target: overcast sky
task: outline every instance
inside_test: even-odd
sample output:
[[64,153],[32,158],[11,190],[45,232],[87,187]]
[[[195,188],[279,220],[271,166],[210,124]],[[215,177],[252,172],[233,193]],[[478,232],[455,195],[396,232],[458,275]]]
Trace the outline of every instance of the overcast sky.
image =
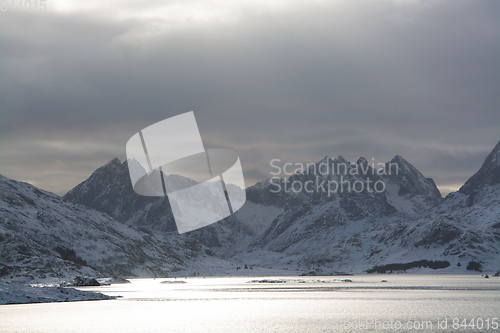
[[342,156],[354,163],[360,156],[384,163],[399,153],[426,176],[434,179],[443,194],[456,190],[480,167],[484,159],[500,138],[500,1],[427,1],[281,1],[188,0],[176,1],[107,1],[45,0],[46,11],[0,11],[0,174],[61,194],[83,181],[96,169],[115,157],[125,160],[125,144],[129,138],[144,127],[169,117],[193,110],[206,148],[231,148],[239,153],[248,186],[271,175],[270,159],[277,158],[284,162],[315,162],[326,156]]

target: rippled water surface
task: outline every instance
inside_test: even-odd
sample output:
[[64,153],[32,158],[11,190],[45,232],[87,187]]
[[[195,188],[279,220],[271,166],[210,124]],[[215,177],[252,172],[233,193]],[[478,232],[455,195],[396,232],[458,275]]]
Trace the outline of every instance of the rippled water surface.
[[[489,331],[500,331],[494,323],[500,321],[500,277],[486,279],[478,275],[391,275],[359,275],[344,277],[259,277],[160,279],[136,279],[130,284],[80,288],[123,297],[116,300],[0,306],[0,331],[5,332],[361,332],[457,332],[485,331],[489,324]],[[463,318],[467,320],[468,326],[464,326]]]

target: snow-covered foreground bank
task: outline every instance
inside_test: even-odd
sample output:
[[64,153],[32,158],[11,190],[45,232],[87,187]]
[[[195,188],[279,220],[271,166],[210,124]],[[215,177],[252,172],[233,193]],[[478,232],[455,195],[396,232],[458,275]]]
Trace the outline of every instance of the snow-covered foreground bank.
[[0,281],[0,305],[13,304],[38,303],[63,302],[76,301],[99,300],[105,300],[118,298],[115,296],[108,296],[98,292],[78,290],[70,287],[54,286],[35,286],[13,283],[9,283],[5,281]]

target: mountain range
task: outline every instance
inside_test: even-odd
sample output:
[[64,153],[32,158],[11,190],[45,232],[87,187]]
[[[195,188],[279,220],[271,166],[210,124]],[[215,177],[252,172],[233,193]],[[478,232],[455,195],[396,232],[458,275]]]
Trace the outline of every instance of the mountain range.
[[[157,276],[230,274],[239,266],[265,267],[303,274],[332,274],[390,270],[429,271],[463,273],[470,270],[497,271],[500,267],[500,141],[488,156],[479,170],[456,192],[451,193],[443,199],[433,180],[425,177],[399,154],[381,168],[375,168],[363,158],[352,164],[340,156],[334,159],[327,157],[284,179],[276,177],[264,180],[246,189],[247,201],[241,209],[231,216],[207,227],[184,234],[178,234],[167,197],[146,197],[135,194],[130,183],[127,161],[123,163],[116,158],[98,169],[86,180],[61,197],[28,184],[0,176],[0,234],[1,250],[0,275],[3,279],[14,278],[26,281],[47,278],[65,278],[78,275],[97,276]],[[375,191],[364,188],[356,190],[329,192],[315,185],[323,182],[352,184],[383,183],[383,190]],[[328,172],[320,172],[322,166],[328,166]],[[339,166],[343,166],[343,173],[339,174]]]

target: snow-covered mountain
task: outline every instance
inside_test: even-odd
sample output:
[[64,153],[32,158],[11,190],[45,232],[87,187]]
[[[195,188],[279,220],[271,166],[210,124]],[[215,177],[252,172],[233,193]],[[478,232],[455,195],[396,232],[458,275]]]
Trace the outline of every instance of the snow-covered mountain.
[[[270,179],[259,183],[247,189],[247,198],[252,201],[270,206],[281,206],[285,208],[284,213],[277,217],[264,234],[251,245],[252,249],[268,251],[283,252],[292,255],[306,252],[311,253],[321,248],[326,244],[331,244],[353,234],[372,228],[376,225],[426,211],[440,203],[442,198],[432,179],[426,178],[414,167],[399,155],[379,169],[362,157],[353,165],[341,156],[335,159],[325,158],[300,173],[295,174],[287,179]],[[328,181],[336,185],[344,183],[345,189],[336,191],[328,190]],[[378,191],[373,190],[374,184],[378,184]],[[372,184],[370,189],[366,184]],[[352,187],[358,185],[357,189]]]
[[[262,251],[281,253],[287,248],[287,255],[296,255],[292,248],[297,248],[300,253],[313,253],[326,243],[330,244],[345,237],[400,217],[424,211],[438,204],[442,199],[433,181],[425,177],[415,168],[399,155],[384,165],[380,171],[362,157],[353,165],[340,156],[334,160],[326,157],[302,172],[285,179],[270,179],[262,181],[247,189],[247,202],[233,217],[188,234],[213,250],[221,257],[229,258],[251,252]],[[175,231],[175,225],[167,197],[144,197],[136,194],[131,188],[126,161],[122,164],[117,158],[93,172],[89,178],[67,193],[63,199],[80,203],[104,212],[125,224],[165,232]],[[352,184],[359,182],[383,183],[383,191],[374,191],[367,188],[360,191],[338,191],[334,193],[317,186],[310,191],[306,183],[325,182],[348,182]],[[300,191],[285,186],[300,183]],[[343,232],[338,232],[337,228],[342,228]]]
[[[465,272],[470,261],[480,263],[485,270],[497,271],[500,267],[500,149],[500,142],[486,159],[480,170],[466,182],[458,192],[452,193],[442,200],[432,180],[426,178],[399,155],[385,166],[396,162],[400,171],[397,177],[382,176],[386,184],[393,184],[384,195],[364,193],[340,193],[336,199],[316,200],[305,200],[303,193],[291,194],[301,198],[303,203],[296,204],[274,220],[270,228],[250,245],[248,251],[237,254],[233,260],[259,265],[278,267],[299,267],[325,273],[334,271],[359,272],[374,266],[430,260],[446,261],[451,264],[445,271]],[[344,162],[341,156],[331,163]],[[305,180],[303,174],[296,177]]]
[[[247,189],[247,199],[255,203],[292,209],[300,204],[338,201],[349,211],[349,205],[356,205],[355,201],[359,201],[366,208],[379,211],[381,215],[391,215],[397,212],[410,214],[421,213],[441,202],[442,197],[434,182],[431,178],[426,178],[412,165],[400,156],[398,155],[381,167],[369,162],[361,156],[356,163],[350,163],[341,156],[333,159],[326,157],[316,163],[309,163],[306,169],[291,176],[287,180],[276,177],[262,181]],[[374,202],[373,208],[365,206],[370,202]],[[355,209],[351,209],[351,214],[357,214]]]
[[[178,235],[167,197],[145,197],[136,194],[131,187],[126,163],[115,159],[97,170],[87,179],[61,198],[27,184],[1,177],[0,207],[2,244],[2,274],[33,275],[56,274],[77,275],[101,274],[141,275],[168,274],[179,269],[209,275],[210,266],[231,267],[232,263],[302,271],[315,270],[319,273],[346,272],[363,272],[375,266],[424,260],[448,261],[450,266],[441,271],[464,272],[470,261],[480,262],[484,270],[496,270],[500,265],[500,198],[499,143],[487,158],[482,168],[457,192],[450,194],[443,200],[432,179],[427,178],[400,156],[376,168],[362,157],[355,163],[350,163],[341,156],[334,159],[327,157],[286,179],[268,179],[247,188],[247,203],[233,216],[210,226],[186,234]],[[383,191],[326,191],[319,187],[306,187],[310,181],[347,182],[384,183]],[[285,186],[293,184],[301,189],[285,190]],[[320,172],[320,165],[328,165],[329,172]],[[228,261],[206,255],[214,253]],[[338,166],[345,168],[342,174]],[[175,179],[183,182],[189,179]]]
[[65,200],[78,203],[97,210],[106,213],[118,221],[130,225],[135,225],[146,226],[158,231],[174,232],[177,230],[167,197],[151,197],[138,195],[133,191],[128,170],[127,162],[121,163],[119,159],[115,158],[108,163],[94,171],[88,179],[78,185],[62,197]]
[[391,170],[381,177],[386,186],[386,197],[390,205],[396,208],[397,211],[409,214],[422,213],[442,202],[441,194],[431,178],[425,178],[413,165],[398,155],[385,165],[384,170]]
[[41,190],[29,184],[12,180],[0,175],[0,278],[9,280],[30,282],[53,278],[60,279],[72,278],[78,275],[87,275],[98,277],[117,275],[126,276],[166,276],[183,270],[189,274],[198,271],[209,272],[211,266],[221,266],[222,260],[206,255],[207,249],[190,237],[179,238],[175,233],[166,233],[159,236],[148,231],[128,226],[115,220],[106,214],[79,204],[66,201],[52,193]]
[[[164,233],[177,232],[175,222],[167,196],[157,197],[147,197],[136,194],[131,185],[127,161],[121,162],[116,158],[105,165],[96,170],[88,179],[78,185],[62,197],[66,200],[81,204],[108,214],[118,221],[128,225],[143,228],[159,235]],[[268,226],[270,221],[282,211],[278,209],[266,209],[260,210],[248,203],[232,216],[211,225],[188,233],[188,237],[195,239],[204,245],[210,247],[223,257],[231,246],[240,240],[253,235],[262,231],[261,225]],[[240,221],[250,219],[259,221],[250,227]],[[177,175],[176,181],[188,183],[194,181]],[[178,235],[180,239],[185,235]]]
[[[355,164],[348,163],[341,155],[337,159],[324,158],[302,174],[293,175],[288,180],[274,179],[262,181],[247,189],[247,203],[233,216],[208,227],[191,232],[190,236],[213,249],[222,256],[235,251],[234,246],[244,249],[240,244],[247,243],[251,236],[260,235],[266,232],[275,218],[286,210],[293,210],[306,202],[317,208],[315,204],[328,202],[341,207],[347,218],[357,220],[370,216],[390,216],[399,212],[409,213],[420,212],[433,206],[442,199],[433,181],[426,178],[399,155],[385,165],[389,175],[378,173],[363,157]],[[147,197],[136,194],[133,190],[130,182],[127,161],[122,163],[116,158],[98,169],[86,180],[67,193],[63,198],[106,213],[119,221],[132,226],[144,227],[150,230],[166,232],[176,232],[176,227],[167,197]],[[340,191],[332,194],[325,192],[325,188],[315,188],[312,193],[307,191],[306,182],[317,180],[321,182],[346,181],[352,183],[369,181],[373,184],[382,181],[388,189],[380,193],[369,193],[367,188],[360,193],[353,191],[348,192]],[[299,183],[303,184],[301,191],[290,190],[286,185]],[[328,173],[324,173],[321,168],[327,166]],[[276,191],[276,184],[280,185],[280,191]],[[339,174],[338,170],[343,170],[345,174]],[[191,180],[183,179],[185,183]]]

